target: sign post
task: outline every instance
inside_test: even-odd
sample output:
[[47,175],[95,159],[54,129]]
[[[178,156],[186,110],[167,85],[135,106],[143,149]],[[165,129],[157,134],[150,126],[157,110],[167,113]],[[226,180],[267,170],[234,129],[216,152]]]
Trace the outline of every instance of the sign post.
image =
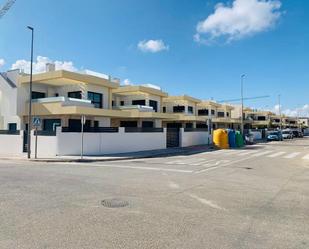
[[32,124],[35,128],[35,159],[37,159],[37,147],[38,131],[38,127],[42,126],[41,125],[41,119],[38,117],[34,117],[33,120]]
[[82,114],[81,121],[81,159],[83,159],[83,151],[84,135],[84,126],[86,122],[86,117],[83,115]]

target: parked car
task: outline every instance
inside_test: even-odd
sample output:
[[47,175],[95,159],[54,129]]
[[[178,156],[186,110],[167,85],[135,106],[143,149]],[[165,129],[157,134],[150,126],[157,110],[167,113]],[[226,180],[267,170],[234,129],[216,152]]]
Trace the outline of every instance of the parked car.
[[269,133],[268,133],[267,137],[267,141],[283,141],[282,134],[280,131],[274,131]]
[[293,139],[293,133],[291,131],[287,130],[283,131],[282,132],[282,138],[285,139]]
[[294,137],[298,138],[302,138],[303,136],[302,132],[301,132],[297,130],[293,130],[292,132]]
[[254,135],[250,133],[245,135],[245,140],[246,144],[250,145],[254,144]]

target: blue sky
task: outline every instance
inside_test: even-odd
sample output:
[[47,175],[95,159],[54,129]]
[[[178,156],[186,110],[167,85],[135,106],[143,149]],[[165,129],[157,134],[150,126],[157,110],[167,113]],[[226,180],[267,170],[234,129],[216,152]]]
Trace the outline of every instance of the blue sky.
[[[309,17],[309,2],[305,0],[296,0],[266,1],[267,5],[258,7],[260,0],[213,1],[197,0],[193,1],[181,0],[92,0],[86,1],[68,0],[64,1],[34,0],[17,0],[15,4],[5,16],[0,19],[0,57],[5,63],[0,70],[7,70],[18,60],[29,60],[30,32],[24,27],[31,24],[35,29],[35,57],[44,56],[53,60],[71,62],[74,69],[89,69],[118,77],[123,80],[127,79],[134,84],[149,83],[161,86],[166,91],[173,95],[187,94],[198,98],[222,100],[239,98],[240,75],[245,73],[245,96],[271,95],[269,99],[247,101],[246,105],[258,108],[272,109],[277,103],[277,95],[281,93],[283,109],[289,109],[292,113],[296,108],[300,108],[309,103]],[[0,5],[6,1],[0,0]],[[246,1],[252,5],[246,5]]]

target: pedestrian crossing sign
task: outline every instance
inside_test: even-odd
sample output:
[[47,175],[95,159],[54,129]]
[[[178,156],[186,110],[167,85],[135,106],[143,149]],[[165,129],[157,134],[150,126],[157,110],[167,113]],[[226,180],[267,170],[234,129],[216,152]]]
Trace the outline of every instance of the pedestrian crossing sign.
[[34,116],[33,121],[32,123],[34,127],[38,127],[41,126],[41,119],[39,117],[35,117]]

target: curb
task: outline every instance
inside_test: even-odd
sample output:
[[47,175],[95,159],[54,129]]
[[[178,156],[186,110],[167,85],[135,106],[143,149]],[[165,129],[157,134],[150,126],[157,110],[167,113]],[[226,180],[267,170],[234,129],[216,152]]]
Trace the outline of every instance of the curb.
[[151,154],[147,155],[137,156],[119,157],[111,158],[106,158],[88,159],[90,158],[84,159],[63,159],[59,158],[59,159],[54,158],[50,159],[32,159],[28,160],[27,158],[1,158],[0,156],[0,160],[17,160],[21,161],[42,162],[50,163],[61,162],[67,162],[69,163],[78,162],[82,163],[99,162],[117,161],[128,160],[141,159],[145,158],[166,157],[176,155],[187,155],[195,153],[199,153],[203,152],[217,150],[213,147],[210,147],[205,150],[206,149],[200,149],[193,151],[180,151],[164,153],[155,154],[151,155]]

